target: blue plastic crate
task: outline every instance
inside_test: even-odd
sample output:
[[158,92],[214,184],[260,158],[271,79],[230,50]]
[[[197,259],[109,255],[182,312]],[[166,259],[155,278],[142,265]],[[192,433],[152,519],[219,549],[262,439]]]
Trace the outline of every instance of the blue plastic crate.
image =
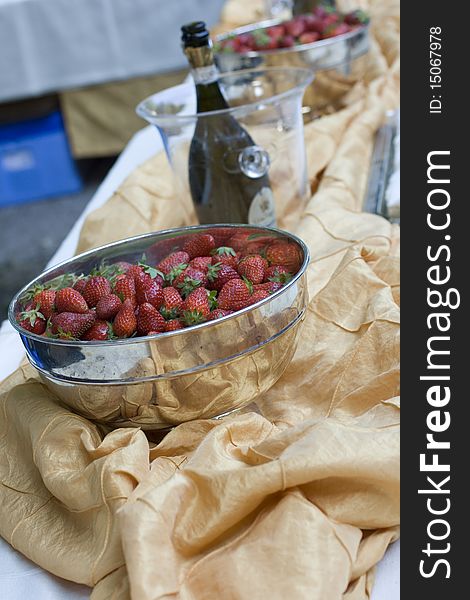
[[70,151],[62,118],[60,112],[54,112],[46,117],[0,126],[0,206],[47,198],[53,196],[74,193],[82,190],[82,183]]

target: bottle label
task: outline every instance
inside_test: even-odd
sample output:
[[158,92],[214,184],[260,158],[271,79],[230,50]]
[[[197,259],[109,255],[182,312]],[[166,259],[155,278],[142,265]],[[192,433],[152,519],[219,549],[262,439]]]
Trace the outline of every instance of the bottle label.
[[218,79],[218,72],[216,67],[213,63],[212,65],[198,67],[193,69],[192,74],[196,85],[197,84],[209,84]]
[[255,196],[250,206],[248,216],[248,224],[272,227],[276,226],[275,206],[273,194],[269,187],[264,187]]

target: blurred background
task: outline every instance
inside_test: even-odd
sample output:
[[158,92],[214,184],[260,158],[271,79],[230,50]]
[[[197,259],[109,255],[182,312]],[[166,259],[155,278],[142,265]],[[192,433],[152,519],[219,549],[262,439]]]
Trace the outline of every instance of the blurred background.
[[79,0],[0,0],[0,321],[5,318],[9,301],[17,290],[42,270],[67,234],[128,141],[146,123],[135,115],[135,106],[142,98],[183,81],[187,73],[187,63],[180,46],[180,26],[188,21],[203,19],[212,27],[219,21],[224,0]]

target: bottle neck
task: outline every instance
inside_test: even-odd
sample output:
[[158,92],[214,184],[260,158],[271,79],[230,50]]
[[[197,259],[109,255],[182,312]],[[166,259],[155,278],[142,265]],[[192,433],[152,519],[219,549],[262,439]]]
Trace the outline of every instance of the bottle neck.
[[218,84],[218,72],[214,62],[212,47],[210,43],[206,45],[198,47],[187,47],[183,49],[191,66],[191,72],[195,82],[197,98],[198,112],[205,112],[213,110],[218,110],[227,108],[227,104],[225,100]]
[[193,77],[196,85],[201,84],[206,85],[216,81],[218,74],[214,61],[213,52],[210,44],[198,47],[186,47],[184,51],[190,64]]

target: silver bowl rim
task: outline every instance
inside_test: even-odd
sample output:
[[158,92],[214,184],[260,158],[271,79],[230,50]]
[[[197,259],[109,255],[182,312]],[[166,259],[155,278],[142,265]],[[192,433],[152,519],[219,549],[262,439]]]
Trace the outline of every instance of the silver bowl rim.
[[[284,54],[318,48],[331,45],[347,39],[355,37],[368,30],[371,22],[363,24],[348,32],[334,37],[323,39],[307,44],[303,44],[295,45],[291,47],[260,51],[252,51],[241,53],[233,53],[234,56],[254,58],[258,56]],[[215,42],[220,42],[230,38],[231,36],[250,32],[256,29],[278,25],[286,21],[282,19],[270,19],[237,28],[215,37]],[[223,56],[225,53],[216,51],[215,56]]]
[[[245,224],[222,224],[206,224],[167,229],[122,239],[84,252],[54,265],[48,268],[18,291],[10,302],[8,310],[8,318],[11,324],[20,335],[43,343],[71,347],[123,345],[149,342],[158,339],[187,334],[204,328],[208,328],[250,312],[255,308],[269,303],[274,298],[284,293],[298,281],[304,274],[310,261],[310,252],[304,241],[296,235],[279,228]],[[268,297],[238,311],[215,320],[174,331],[160,333],[156,335],[100,341],[72,340],[65,340],[45,337],[28,331],[20,326],[16,321],[14,308],[22,295],[37,282],[59,268],[67,265],[76,260],[93,256],[97,252],[122,245],[126,243],[153,237],[160,235],[213,228],[256,229],[283,235],[294,241],[303,249],[303,261],[299,270],[289,282]]]
[[[217,81],[232,77],[238,77],[252,73],[267,73],[281,72],[291,74],[295,73],[299,74],[303,74],[305,80],[301,83],[298,82],[290,88],[284,91],[274,94],[269,97],[256,100],[237,106],[232,106],[225,109],[221,109],[199,113],[197,112],[190,114],[176,114],[152,113],[147,106],[150,101],[157,96],[162,94],[168,90],[163,90],[150,95],[139,102],[135,109],[136,114],[148,122],[183,123],[188,121],[192,122],[196,119],[206,118],[222,114],[238,113],[249,108],[254,108],[273,104],[277,104],[280,99],[284,99],[305,89],[314,80],[315,76],[313,71],[305,67],[257,67],[232,71],[220,72],[217,77]],[[189,86],[188,82],[182,82],[178,87]]]

